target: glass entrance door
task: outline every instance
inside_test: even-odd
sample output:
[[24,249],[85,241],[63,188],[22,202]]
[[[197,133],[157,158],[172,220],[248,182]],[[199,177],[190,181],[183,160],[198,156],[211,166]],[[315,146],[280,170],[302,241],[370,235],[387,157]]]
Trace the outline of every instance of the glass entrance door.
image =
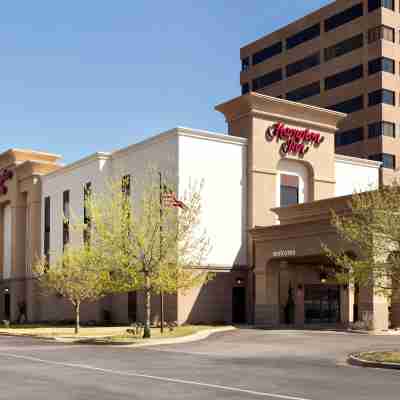
[[336,323],[340,322],[340,286],[336,285],[305,285],[305,292],[304,304],[305,310],[305,324],[313,324]]

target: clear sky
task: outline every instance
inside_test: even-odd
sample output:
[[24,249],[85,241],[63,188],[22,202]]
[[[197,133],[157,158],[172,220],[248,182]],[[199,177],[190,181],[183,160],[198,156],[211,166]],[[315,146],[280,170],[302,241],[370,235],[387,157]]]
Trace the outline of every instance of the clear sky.
[[213,109],[216,104],[239,95],[240,47],[332,1],[329,0],[247,0],[243,1],[199,0],[144,1],[140,0],[70,0],[66,1],[42,0],[16,0],[3,3],[0,15],[0,114],[1,151],[14,147],[47,151],[62,154],[65,162],[70,162],[97,151],[111,151],[176,126],[185,126],[225,133],[226,127],[223,117]]

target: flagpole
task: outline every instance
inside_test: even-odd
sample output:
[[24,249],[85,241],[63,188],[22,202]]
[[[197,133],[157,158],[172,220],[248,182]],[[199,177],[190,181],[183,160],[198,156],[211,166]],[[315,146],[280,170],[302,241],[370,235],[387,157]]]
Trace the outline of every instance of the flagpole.
[[[159,267],[161,266],[162,250],[162,239],[163,241],[162,232],[163,228],[162,224],[163,220],[163,189],[162,174],[163,173],[159,172],[160,196],[160,261],[159,259],[160,264]],[[162,287],[160,290],[160,331],[162,335],[164,332],[164,297]]]

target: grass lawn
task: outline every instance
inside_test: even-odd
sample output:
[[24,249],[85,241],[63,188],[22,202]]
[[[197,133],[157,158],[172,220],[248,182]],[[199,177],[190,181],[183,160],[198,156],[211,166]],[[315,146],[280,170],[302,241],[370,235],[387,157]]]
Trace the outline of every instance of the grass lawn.
[[400,364],[400,351],[396,351],[392,352],[381,352],[363,353],[359,355],[360,358],[367,361],[377,362],[398,363]]
[[[8,328],[4,328],[0,327],[0,334],[24,335],[48,338],[62,337],[69,338],[84,338],[103,339],[108,342],[129,342],[131,341],[136,342],[142,338],[128,333],[126,329],[133,329],[129,326],[95,327],[81,327],[78,336],[74,332],[74,326],[26,325],[13,325]],[[161,333],[159,328],[152,328],[152,338],[155,339],[180,337],[190,335],[208,329],[216,327],[201,325],[202,326],[187,325],[177,327],[172,330],[168,328],[164,328],[164,334]]]

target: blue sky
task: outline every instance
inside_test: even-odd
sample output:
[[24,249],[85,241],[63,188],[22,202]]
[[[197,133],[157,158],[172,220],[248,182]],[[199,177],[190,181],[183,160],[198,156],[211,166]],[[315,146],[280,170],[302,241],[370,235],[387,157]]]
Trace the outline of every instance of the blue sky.
[[226,122],[214,109],[214,105],[239,95],[240,47],[332,1],[329,0],[263,0],[230,1],[212,0],[194,1],[190,0],[168,1],[118,0],[114,1],[72,0],[61,2],[50,0],[4,2],[0,16],[0,113],[1,151],[14,147],[47,151],[62,154],[65,162],[70,162],[96,151],[108,151],[122,147],[176,126],[186,126],[226,133]]

